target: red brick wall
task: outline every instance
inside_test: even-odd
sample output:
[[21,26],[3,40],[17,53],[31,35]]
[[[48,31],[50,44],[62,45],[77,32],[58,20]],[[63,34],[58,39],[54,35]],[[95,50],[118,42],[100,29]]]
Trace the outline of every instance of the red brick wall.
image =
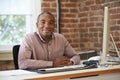
[[[110,7],[109,8],[110,17],[109,15],[110,21],[110,27],[111,31],[110,32],[113,36],[117,45],[120,51],[120,0],[80,0],[79,3],[79,21],[80,37],[80,46],[82,49],[91,48],[96,48],[101,49],[102,47],[102,41],[103,33],[102,35],[103,30],[103,26],[104,14],[104,7],[106,6]],[[87,46],[88,45],[90,46]]]
[[[110,16],[110,24],[111,32],[113,35],[117,45],[120,49],[120,0],[60,0],[60,17],[61,15],[60,22],[61,20],[60,26],[61,34],[63,34],[74,48],[78,51],[84,49],[101,49],[102,47],[102,37],[103,27],[104,7],[107,6],[111,8],[109,8]],[[48,11],[52,12],[56,17],[56,0],[42,0],[42,11]]]

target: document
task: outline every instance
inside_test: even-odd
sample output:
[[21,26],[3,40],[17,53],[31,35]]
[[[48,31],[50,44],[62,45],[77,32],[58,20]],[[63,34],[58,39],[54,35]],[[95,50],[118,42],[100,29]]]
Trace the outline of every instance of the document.
[[9,70],[7,71],[0,71],[0,76],[12,76],[21,75],[34,73],[29,71],[23,70]]

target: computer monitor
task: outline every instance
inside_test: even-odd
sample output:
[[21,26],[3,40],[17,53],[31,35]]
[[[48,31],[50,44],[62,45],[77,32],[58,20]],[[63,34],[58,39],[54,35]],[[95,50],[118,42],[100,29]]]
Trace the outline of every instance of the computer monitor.
[[108,7],[105,7],[104,10],[104,22],[103,35],[102,49],[101,59],[101,63],[103,63],[107,62],[107,57],[106,59],[107,56],[108,51],[109,53],[109,48],[110,36],[110,32],[109,19],[109,11]]
[[[120,55],[115,43],[115,42],[111,34],[110,33],[109,19],[109,9],[110,8],[106,7],[104,9],[104,22],[103,35],[102,49],[101,59],[101,63],[107,63],[109,58],[111,61],[115,60],[113,61],[117,60],[115,61],[120,62]],[[114,46],[118,56],[119,57],[114,59],[114,57],[112,57],[108,58],[107,53],[108,55],[110,48],[110,44],[109,46],[110,42],[110,37],[111,39],[111,40]]]

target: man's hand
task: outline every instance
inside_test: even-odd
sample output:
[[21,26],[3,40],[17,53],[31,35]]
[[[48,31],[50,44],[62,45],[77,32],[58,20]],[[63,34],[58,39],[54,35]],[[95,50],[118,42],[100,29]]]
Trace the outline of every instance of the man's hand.
[[53,67],[61,67],[66,66],[73,65],[73,64],[68,57],[63,56],[63,57],[58,58],[53,61]]

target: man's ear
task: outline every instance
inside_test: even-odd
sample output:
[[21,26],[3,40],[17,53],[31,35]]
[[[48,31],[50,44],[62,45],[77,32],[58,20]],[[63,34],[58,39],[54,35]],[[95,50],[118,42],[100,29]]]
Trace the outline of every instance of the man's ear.
[[36,26],[38,29],[38,23],[36,21]]

